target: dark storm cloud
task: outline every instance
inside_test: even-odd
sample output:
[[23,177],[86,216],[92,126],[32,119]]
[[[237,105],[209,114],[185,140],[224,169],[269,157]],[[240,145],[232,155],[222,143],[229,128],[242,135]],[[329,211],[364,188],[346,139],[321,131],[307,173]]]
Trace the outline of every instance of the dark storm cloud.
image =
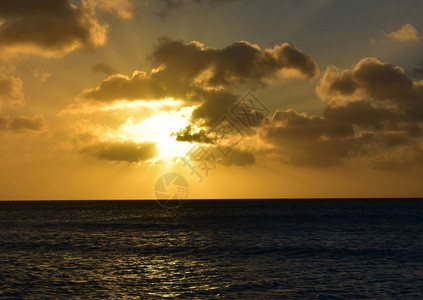
[[36,115],[32,116],[20,116],[15,118],[11,118],[7,116],[0,116],[0,130],[11,132],[40,132],[46,128],[46,121],[43,115]]
[[93,73],[100,73],[108,75],[111,75],[117,73],[115,69],[106,63],[98,63],[91,66],[91,69]]
[[97,20],[92,16],[82,2],[77,6],[72,4],[66,0],[1,0],[0,5],[0,41],[1,39],[0,49],[10,49],[14,51],[29,53],[35,52],[39,54],[53,56],[62,55],[76,48],[94,48],[104,44],[107,26],[99,24]]
[[157,152],[156,144],[152,143],[137,143],[128,141],[126,142],[103,142],[92,145],[83,149],[82,153],[88,154],[97,158],[101,160],[118,161],[135,162],[140,162],[148,160],[154,158]]

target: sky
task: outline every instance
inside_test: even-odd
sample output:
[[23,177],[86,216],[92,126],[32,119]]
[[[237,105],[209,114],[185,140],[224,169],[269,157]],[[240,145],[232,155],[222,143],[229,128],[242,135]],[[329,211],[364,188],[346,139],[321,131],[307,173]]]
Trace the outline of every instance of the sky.
[[423,168],[423,2],[415,0],[336,1],[331,0],[53,0],[2,0],[0,4],[0,200],[153,199],[161,176],[170,173],[180,174],[189,185],[189,199],[231,198],[421,197]]

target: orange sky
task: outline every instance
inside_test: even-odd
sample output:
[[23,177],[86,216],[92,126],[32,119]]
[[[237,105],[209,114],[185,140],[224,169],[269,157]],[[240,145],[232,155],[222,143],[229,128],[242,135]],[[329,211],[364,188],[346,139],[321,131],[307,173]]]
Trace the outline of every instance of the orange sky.
[[189,184],[189,198],[388,197],[421,197],[423,192],[420,180],[423,169],[422,127],[423,109],[422,20],[417,12],[423,5],[415,1],[384,1],[344,3],[333,1],[263,1],[259,3],[243,0],[222,1],[48,0],[37,1],[7,0],[0,4],[0,199],[154,199],[154,184],[163,173],[176,172],[184,176]]

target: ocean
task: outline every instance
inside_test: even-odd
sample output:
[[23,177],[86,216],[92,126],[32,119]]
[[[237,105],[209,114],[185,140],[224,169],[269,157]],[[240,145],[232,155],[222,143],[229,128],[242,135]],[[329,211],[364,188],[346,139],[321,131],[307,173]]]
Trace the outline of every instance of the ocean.
[[298,200],[246,200],[188,201],[178,209],[165,210],[154,201],[82,201],[0,202],[0,299],[28,298],[33,299],[57,298],[148,299],[164,298],[247,299],[423,299],[423,201],[416,199],[320,199]]

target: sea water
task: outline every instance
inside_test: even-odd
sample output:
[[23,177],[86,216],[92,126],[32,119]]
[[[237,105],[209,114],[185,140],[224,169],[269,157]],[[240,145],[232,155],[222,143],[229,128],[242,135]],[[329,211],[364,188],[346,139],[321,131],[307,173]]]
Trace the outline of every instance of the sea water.
[[165,210],[153,201],[96,201],[0,202],[0,298],[103,298],[150,299],[166,297],[173,298],[218,298],[269,299],[276,298],[309,299],[423,298],[423,201],[415,199],[271,200],[249,200],[189,201],[179,209]]

